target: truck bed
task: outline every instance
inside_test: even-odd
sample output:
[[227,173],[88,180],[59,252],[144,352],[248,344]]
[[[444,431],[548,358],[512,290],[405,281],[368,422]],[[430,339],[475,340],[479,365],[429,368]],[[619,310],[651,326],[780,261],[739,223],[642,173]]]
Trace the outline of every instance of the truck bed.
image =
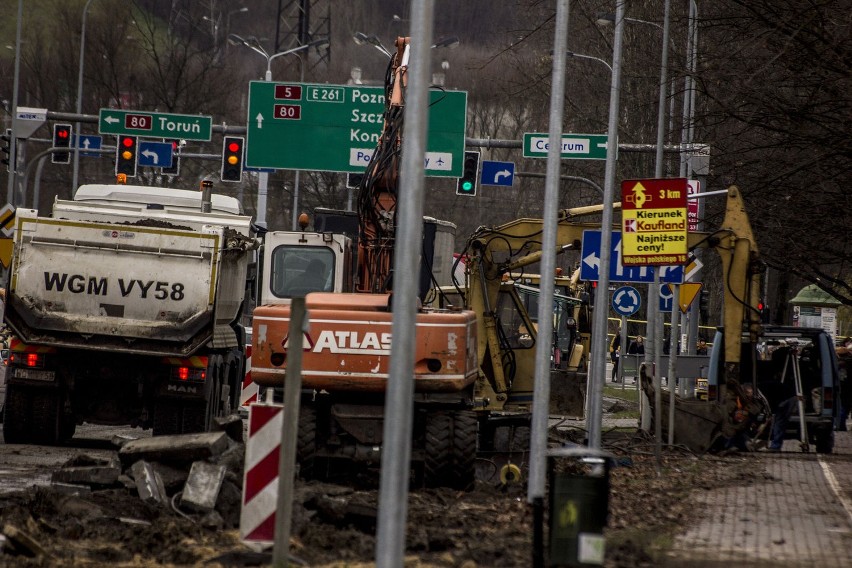
[[142,353],[186,354],[208,341],[214,332],[217,309],[234,316],[239,308],[240,296],[217,298],[217,283],[223,271],[237,273],[228,275],[244,283],[246,262],[228,263],[222,253],[228,228],[207,225],[198,231],[168,223],[113,223],[45,218],[25,215],[17,219],[15,241],[16,247],[7,296],[6,319],[24,342],[123,350]]

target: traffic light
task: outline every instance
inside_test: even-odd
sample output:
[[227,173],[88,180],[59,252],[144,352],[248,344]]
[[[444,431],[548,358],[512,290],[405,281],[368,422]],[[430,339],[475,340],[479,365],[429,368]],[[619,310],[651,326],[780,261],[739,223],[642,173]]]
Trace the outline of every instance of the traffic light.
[[137,137],[120,135],[118,139],[116,161],[116,167],[115,171],[116,175],[120,174],[124,174],[129,177],[135,177],[137,169],[137,155],[138,145]]
[[2,150],[2,163],[7,166],[7,171],[10,170],[9,166],[12,161],[11,156],[11,145],[12,129],[6,129],[4,134],[0,135],[0,139],[2,142],[2,146],[0,146],[0,150]]
[[462,176],[458,179],[456,195],[476,196],[476,190],[479,167],[480,151],[465,151],[464,156]]
[[758,304],[758,309],[761,323],[770,323],[770,311],[769,307],[765,304],[763,300],[760,300]]
[[[71,146],[72,134],[72,126],[69,124],[54,124],[53,135],[53,148],[68,148]],[[51,163],[67,164],[70,163],[70,152],[53,152],[51,155]]]
[[223,143],[222,166],[220,177],[222,182],[240,182],[242,177],[244,148],[244,138],[226,136]]
[[167,168],[166,167],[162,168],[162,175],[168,175],[175,176],[179,175],[180,169],[180,145],[178,140],[170,140],[164,139],[163,141],[172,145],[172,166]]

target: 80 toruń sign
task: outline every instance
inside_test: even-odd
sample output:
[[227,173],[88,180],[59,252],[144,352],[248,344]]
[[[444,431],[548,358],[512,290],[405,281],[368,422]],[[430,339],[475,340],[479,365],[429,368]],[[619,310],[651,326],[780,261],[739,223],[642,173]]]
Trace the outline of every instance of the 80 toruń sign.
[[626,266],[653,265],[678,265],[686,263],[688,250],[687,237],[688,226],[687,215],[687,179],[683,178],[667,179],[626,180],[622,182],[622,264]]

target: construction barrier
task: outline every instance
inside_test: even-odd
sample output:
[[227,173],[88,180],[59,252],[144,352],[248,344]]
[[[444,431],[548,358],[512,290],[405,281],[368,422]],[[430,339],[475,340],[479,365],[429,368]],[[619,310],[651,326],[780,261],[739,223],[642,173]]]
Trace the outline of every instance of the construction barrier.
[[246,345],[246,370],[240,393],[240,406],[246,408],[250,405],[258,402],[259,386],[251,380],[251,363],[252,345]]
[[246,450],[242,504],[240,520],[240,537],[244,542],[274,543],[276,509],[277,505],[279,457],[283,424],[283,404],[250,404],[249,409],[248,436],[246,444]]

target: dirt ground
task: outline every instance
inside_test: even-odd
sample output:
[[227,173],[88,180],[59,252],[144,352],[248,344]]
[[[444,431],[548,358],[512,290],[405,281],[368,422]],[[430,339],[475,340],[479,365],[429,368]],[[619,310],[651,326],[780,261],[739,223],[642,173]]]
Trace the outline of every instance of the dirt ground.
[[[47,487],[0,497],[0,532],[31,540],[28,546],[9,551],[9,538],[0,557],[0,567],[93,566],[138,567],[165,566],[233,566],[268,565],[271,561],[270,553],[257,553],[240,543],[235,512],[203,517],[141,502],[133,489],[113,487],[78,496],[68,496]],[[733,483],[746,484],[754,481],[747,456],[697,457],[679,449],[664,450],[659,476],[651,442],[640,433],[606,432],[603,439],[605,448],[615,455],[610,472],[609,523],[606,532],[606,567],[654,566],[654,558],[678,530],[682,530],[701,515],[684,497],[692,490],[703,491]],[[466,493],[447,490],[419,489],[409,494],[406,567],[516,567],[532,565],[533,513],[526,501],[526,486],[478,481],[474,490]],[[376,478],[360,474],[353,483],[343,485],[320,482],[297,482],[291,545],[291,564],[320,567],[352,567],[373,565],[378,492]],[[19,552],[24,548],[44,551],[33,558]]]

